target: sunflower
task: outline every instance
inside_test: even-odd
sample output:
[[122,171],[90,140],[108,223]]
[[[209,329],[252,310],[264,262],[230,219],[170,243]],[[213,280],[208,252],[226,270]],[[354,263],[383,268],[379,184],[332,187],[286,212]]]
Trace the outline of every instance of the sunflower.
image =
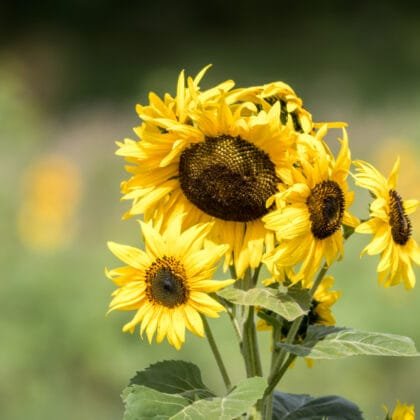
[[327,132],[323,129],[316,133],[315,137],[307,135],[302,138],[299,146],[301,157],[292,172],[294,182],[290,187],[279,193],[272,199],[276,202],[276,209],[262,218],[267,229],[275,230],[279,245],[264,258],[267,262],[276,264],[280,267],[290,267],[302,262],[298,272],[291,277],[293,283],[302,280],[305,287],[310,287],[314,275],[320,266],[324,258],[328,266],[343,254],[343,232],[342,225],[354,227],[358,224],[358,219],[348,213],[348,208],[353,200],[353,193],[349,192],[346,180],[348,175],[351,162],[346,130],[343,128],[343,138],[337,159],[336,160],[321,138]]
[[414,405],[410,405],[404,404],[397,400],[397,404],[394,409],[391,416],[389,414],[388,410],[385,406],[386,416],[387,414],[386,420],[415,420],[415,409]]
[[128,169],[134,176],[123,184],[124,199],[134,200],[128,215],[144,214],[145,220],[153,219],[166,228],[178,213],[185,213],[184,229],[200,222],[214,222],[209,238],[214,244],[228,244],[225,259],[225,268],[233,263],[238,279],[243,276],[247,268],[255,268],[260,264],[265,247],[269,248],[273,241],[273,233],[265,228],[261,218],[271,210],[266,207],[267,200],[278,191],[279,184],[291,182],[291,165],[298,133],[281,122],[280,101],[262,110],[249,102],[235,103],[228,91],[230,85],[225,85],[225,89],[211,89],[209,93],[200,93],[198,86],[190,78],[184,96],[189,98],[189,105],[184,105],[187,117],[181,119],[175,115],[152,116],[151,108],[157,108],[152,103],[145,112],[143,107],[137,108],[143,123],[137,131],[141,141],[127,140],[119,145],[118,155],[124,156],[132,165]]
[[161,234],[149,223],[140,222],[146,248],[146,251],[112,242],[108,244],[110,251],[127,265],[106,272],[118,287],[113,293],[113,298],[110,304],[110,310],[136,311],[132,320],[123,326],[123,331],[133,333],[137,324],[141,324],[140,335],[145,331],[150,343],[155,333],[158,344],[166,337],[170,344],[179,349],[185,340],[185,328],[200,336],[204,336],[203,324],[200,314],[212,317],[219,317],[218,313],[225,308],[207,294],[231,284],[234,280],[217,281],[210,280],[215,270],[215,265],[224,254],[226,246],[220,245],[203,249],[203,244],[207,235],[211,228],[211,224],[199,224],[182,232],[180,228],[183,218],[182,214],[169,228]]
[[416,210],[418,204],[418,200],[403,200],[396,190],[396,186],[400,162],[399,157],[394,165],[390,174],[387,179],[369,163],[361,161],[354,162],[357,172],[355,176],[356,184],[369,190],[373,195],[375,199],[370,205],[370,219],[357,227],[356,232],[375,235],[372,240],[361,252],[370,255],[380,254],[380,261],[377,268],[379,282],[385,287],[394,286],[404,281],[405,289],[412,289],[415,284],[415,277],[412,265],[412,260],[416,265],[420,264],[420,251],[417,243],[412,237],[412,226],[408,216]]

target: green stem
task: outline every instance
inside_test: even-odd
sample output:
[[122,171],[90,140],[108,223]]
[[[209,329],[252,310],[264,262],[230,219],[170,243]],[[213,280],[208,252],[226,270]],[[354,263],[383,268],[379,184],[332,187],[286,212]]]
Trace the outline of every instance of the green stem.
[[[273,392],[271,392],[263,398],[262,419],[267,420],[271,420],[272,418],[273,400]],[[281,366],[279,373],[279,380],[282,378],[292,363],[293,363],[297,356],[292,354],[291,353],[285,363]]]
[[[243,341],[242,352],[244,359],[247,373],[247,377],[262,376],[262,369],[259,352],[254,316],[255,310],[253,306],[248,306],[246,310],[245,322],[243,324],[243,331],[242,335]],[[255,270],[252,276],[249,268],[245,274],[242,285],[244,291],[254,287],[256,282],[258,279],[258,269]]]
[[297,357],[297,356],[293,354],[289,354],[289,356],[285,363],[284,363],[280,369],[279,374],[279,380],[281,379],[290,366],[294,361]]
[[[272,346],[271,361],[270,365],[273,366],[280,350],[274,345],[280,340],[281,336],[281,324],[279,325],[273,325],[272,334]],[[262,401],[263,401],[262,406],[262,419],[270,420],[272,419],[273,399],[273,393],[270,393],[264,397]]]
[[203,315],[202,317],[204,328],[209,344],[214,356],[222,377],[227,390],[230,391],[231,387],[231,382],[224,364],[219,351],[215,340],[212,333],[209,325],[206,318]]
[[227,313],[230,319],[239,343],[241,344],[242,342],[242,332],[238,322],[236,318],[235,311],[234,313],[235,306],[226,300],[221,297],[215,294],[214,298],[225,307]]
[[[265,392],[266,396],[272,393],[274,389],[284,373],[282,370],[282,366],[288,353],[286,349],[282,348],[280,352],[277,357],[276,357],[272,366],[270,375],[268,379],[268,386]],[[297,333],[303,320],[304,315],[302,315],[293,322],[286,338],[285,342],[288,344],[292,344],[294,341]],[[309,293],[312,298],[315,292],[329,268],[326,262],[320,271],[309,292]]]
[[243,348],[244,358],[246,359],[247,377],[262,376],[262,369],[259,352],[257,337],[254,318],[254,307],[250,306],[249,309],[247,318],[244,324],[243,337]]

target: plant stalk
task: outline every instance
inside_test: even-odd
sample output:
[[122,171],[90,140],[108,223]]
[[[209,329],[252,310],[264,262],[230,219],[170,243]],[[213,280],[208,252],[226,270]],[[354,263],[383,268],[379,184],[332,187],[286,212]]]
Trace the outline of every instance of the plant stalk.
[[229,391],[232,387],[230,379],[222,359],[221,355],[219,351],[215,340],[207,320],[204,316],[202,316],[203,324],[206,336],[208,340],[209,344],[214,356],[222,377],[227,391]]
[[[262,376],[262,369],[259,351],[254,317],[255,311],[254,306],[247,307],[247,313],[243,325],[242,340],[243,338],[242,353],[244,358],[246,369],[247,377]],[[259,269],[255,269],[253,277],[249,269],[246,271],[242,286],[244,290],[248,290],[254,287],[258,278]]]

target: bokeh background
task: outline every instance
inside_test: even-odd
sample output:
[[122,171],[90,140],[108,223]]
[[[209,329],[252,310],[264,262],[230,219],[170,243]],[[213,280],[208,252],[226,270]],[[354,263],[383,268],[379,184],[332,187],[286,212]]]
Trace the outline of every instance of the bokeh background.
[[[205,382],[218,392],[223,388],[206,341],[190,335],[180,353],[165,344],[150,346],[135,336],[125,335],[119,330],[130,314],[122,313],[105,314],[113,286],[103,275],[103,268],[118,264],[105,245],[107,240],[139,245],[137,222],[119,220],[129,204],[120,202],[119,184],[125,177],[122,160],[114,155],[116,140],[134,136],[131,128],[138,124],[134,104],[145,101],[149,90],[174,93],[178,72],[184,68],[192,75],[208,63],[215,65],[203,83],[205,87],[232,77],[241,87],[282,79],[293,86],[317,121],[348,121],[353,157],[368,159],[386,173],[399,153],[403,161],[399,187],[404,198],[419,198],[420,82],[420,8],[403,2],[257,2],[246,0],[231,3],[218,0],[201,4],[191,1],[172,2],[49,0],[43,2],[17,0],[0,2],[0,233],[1,237],[0,326],[0,417],[4,419],[120,419],[123,410],[119,395],[135,371],[162,359],[181,358],[201,365]],[[319,395],[340,394],[356,402],[364,411],[367,419],[383,418],[382,404],[393,406],[396,399],[417,405],[420,412],[420,360],[366,357],[316,363],[312,370],[299,362],[288,374],[281,390]],[[401,287],[386,290],[376,285],[375,258],[359,259],[359,253],[369,238],[355,236],[350,239],[345,259],[333,268],[337,286],[344,294],[334,310],[339,325],[411,336],[420,348],[420,286],[408,293]],[[224,316],[213,324],[234,380],[243,378],[243,370],[228,321]],[[367,195],[359,190],[355,211],[362,217],[367,215]],[[262,332],[262,347],[268,349],[269,339]]]

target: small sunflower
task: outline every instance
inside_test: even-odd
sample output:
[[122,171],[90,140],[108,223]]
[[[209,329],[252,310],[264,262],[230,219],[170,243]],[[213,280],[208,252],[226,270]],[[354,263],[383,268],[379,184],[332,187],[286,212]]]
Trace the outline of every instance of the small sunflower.
[[336,321],[332,313],[331,308],[337,301],[341,297],[341,292],[332,290],[331,289],[334,283],[334,278],[331,276],[326,276],[322,281],[316,290],[313,300],[314,301],[311,307],[310,311],[313,315],[312,321],[310,320],[310,325],[314,324],[328,326],[335,326]]
[[156,332],[156,340],[159,344],[165,337],[178,350],[185,341],[185,328],[200,336],[204,336],[203,324],[200,314],[212,317],[219,317],[218,313],[225,309],[208,294],[234,283],[234,280],[217,281],[210,280],[215,270],[215,266],[226,250],[226,246],[220,245],[203,249],[203,244],[207,235],[211,229],[211,224],[200,224],[181,232],[182,215],[171,226],[161,234],[149,223],[140,222],[146,248],[146,251],[112,242],[108,244],[110,250],[127,265],[108,271],[107,275],[119,287],[113,293],[113,298],[110,304],[110,310],[136,311],[134,318],[123,327],[123,331],[133,333],[137,324],[141,324],[140,335],[145,331],[150,343]]
[[410,405],[404,404],[397,400],[397,404],[394,409],[391,416],[389,413],[387,407],[384,407],[387,415],[386,420],[415,420],[415,407],[414,405]]
[[351,161],[346,130],[343,128],[343,138],[337,160],[333,157],[322,138],[326,131],[321,129],[314,137],[307,135],[301,139],[300,150],[301,157],[292,172],[293,182],[291,186],[278,194],[272,200],[276,202],[276,209],[263,217],[266,228],[275,231],[279,244],[265,259],[268,263],[274,263],[281,267],[291,267],[302,262],[298,272],[291,277],[293,283],[302,280],[305,287],[310,287],[314,275],[324,258],[329,265],[343,254],[343,232],[342,225],[356,227],[359,220],[347,211],[353,200],[353,193],[348,191],[347,178]]
[[404,281],[405,289],[412,289],[415,284],[415,275],[411,263],[420,264],[420,251],[417,243],[412,236],[412,229],[411,222],[408,216],[416,210],[418,204],[418,200],[403,200],[396,190],[396,186],[400,162],[398,158],[394,165],[390,175],[387,179],[369,163],[361,161],[354,162],[357,172],[355,176],[356,184],[371,191],[375,199],[370,206],[370,219],[357,227],[355,232],[374,235],[373,239],[362,252],[371,255],[380,254],[380,261],[377,268],[379,282],[385,287],[394,286]]
[[242,277],[248,267],[255,268],[260,264],[265,247],[269,248],[273,241],[273,233],[265,228],[261,218],[270,211],[266,206],[267,200],[278,191],[278,184],[291,182],[291,158],[298,133],[282,123],[280,105],[278,101],[265,110],[257,110],[254,103],[244,102],[232,104],[233,99],[229,95],[230,85],[224,85],[224,89],[211,89],[209,93],[201,93],[193,80],[188,78],[188,89],[189,106],[183,105],[187,116],[181,119],[175,115],[151,115],[150,108],[138,107],[140,117],[144,122],[137,132],[141,140],[137,142],[129,140],[119,144],[120,148],[117,153],[134,165],[128,168],[133,174],[131,179],[123,183],[124,198],[134,200],[128,215],[144,214],[146,220],[152,219],[161,223],[163,227],[168,226],[178,213],[185,213],[184,229],[200,222],[215,222],[208,238],[216,244],[228,244],[224,267],[234,264],[238,278]]

